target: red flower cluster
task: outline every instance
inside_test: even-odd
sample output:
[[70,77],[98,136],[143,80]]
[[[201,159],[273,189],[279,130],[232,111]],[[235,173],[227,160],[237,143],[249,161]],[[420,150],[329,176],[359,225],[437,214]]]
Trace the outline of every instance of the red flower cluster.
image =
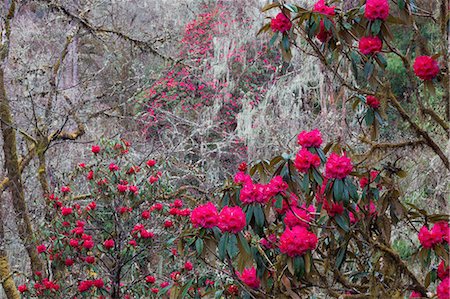
[[377,19],[381,20],[385,20],[388,18],[389,14],[389,5],[388,0],[367,0],[366,3],[365,12],[365,16],[368,20],[373,21],[377,20]]
[[317,148],[321,146],[322,142],[321,134],[319,130],[315,129],[311,131],[308,131],[310,132],[304,131],[300,132],[297,138],[298,140],[298,144],[306,148],[313,147]]
[[316,248],[318,240],[316,235],[312,232],[308,231],[305,227],[300,226],[296,226],[291,229],[287,227],[280,237],[279,247],[281,252],[286,254],[291,257],[301,256],[302,255],[309,250],[312,250]]
[[46,251],[47,247],[46,249],[46,245],[42,244],[37,246],[37,251],[38,253],[42,253]]
[[100,152],[100,146],[96,145],[93,145],[91,149],[92,153],[97,154]]
[[244,181],[244,185],[240,193],[240,199],[244,204],[259,203],[267,203],[272,197],[281,192],[284,192],[288,187],[287,183],[283,181],[282,176],[274,176],[269,183],[265,185],[252,182],[250,177],[245,175],[241,177],[236,176],[234,181]]
[[[334,16],[335,14],[335,6],[331,6],[331,7],[326,5],[324,0],[319,0],[314,6],[313,11],[316,12],[323,14],[327,16]],[[320,20],[320,25],[319,32],[316,37],[322,42],[326,42],[332,35],[332,32],[327,30],[325,27],[324,20]]]
[[273,32],[279,32],[283,33],[290,30],[292,26],[292,24],[290,20],[285,14],[281,13],[280,13],[274,18],[272,18],[271,23],[271,28]]
[[238,206],[233,207],[225,206],[222,210],[219,215],[219,221],[218,226],[222,232],[226,232],[237,233],[243,230],[246,225],[246,217],[242,209]]
[[297,154],[294,163],[295,168],[300,172],[303,173],[307,173],[309,169],[313,167],[315,168],[319,167],[321,162],[319,156],[308,151],[307,149],[303,148]]
[[319,2],[315,3],[313,11],[316,12],[318,12],[325,15],[331,16],[335,15],[335,7],[337,6],[328,6],[325,4],[325,0],[319,0],[317,1]]
[[20,284],[17,288],[20,293],[24,293],[24,292],[28,291],[27,285],[25,284],[21,285]]
[[362,54],[367,55],[374,54],[382,51],[382,43],[381,39],[377,36],[368,36],[366,37],[362,37],[359,41],[359,49]]
[[257,276],[255,267],[251,267],[253,268],[247,268],[243,269],[242,273],[237,272],[238,277],[248,286],[251,288],[256,289],[260,287],[260,280]]
[[330,201],[330,202],[325,198],[323,201],[323,209],[327,211],[327,213],[330,217],[334,217],[336,215],[341,215],[344,211],[344,207],[342,202],[339,203],[337,202]]
[[61,207],[61,212],[63,216],[67,216],[71,214],[72,214],[73,211],[71,207]]
[[418,237],[421,244],[424,248],[431,248],[435,245],[444,242],[449,242],[449,226],[447,222],[442,221],[434,224],[433,228],[430,230],[425,226],[422,227],[419,232]]
[[38,282],[34,284],[34,288],[37,294],[38,295],[42,295],[44,291],[52,291],[57,292],[60,288],[60,286],[47,278],[43,278],[41,282]]
[[97,288],[103,288],[104,284],[103,280],[101,279],[97,279],[95,280],[85,280],[80,282],[78,286],[78,290],[80,293],[85,292],[91,289],[91,287],[95,286]]
[[115,243],[113,239],[107,239],[109,240],[105,240],[103,244],[103,245],[106,249],[110,249],[114,247]]
[[376,180],[376,179],[379,174],[379,172],[375,170],[372,170],[370,173],[370,182],[367,176],[362,177],[359,182],[360,183],[360,187],[363,188]]
[[450,276],[450,265],[449,263],[446,267],[444,260],[442,260],[438,267],[437,272],[438,277],[442,280]]
[[426,81],[434,79],[439,73],[440,69],[437,62],[432,57],[428,56],[420,56],[415,59],[415,61],[413,67],[415,73],[417,77],[418,77],[422,80]]
[[374,96],[369,95],[366,97],[367,105],[370,107],[374,109],[378,109],[380,107],[380,103],[379,99]]
[[334,153],[332,153],[328,159],[325,166],[326,170],[326,177],[330,179],[334,178],[341,179],[345,178],[348,174],[349,175],[353,168],[352,164],[350,159],[345,156],[345,153],[342,157]]
[[442,280],[442,281],[438,286],[436,290],[437,295],[439,299],[449,299],[450,297],[450,278],[448,277]]
[[194,227],[211,228],[217,226],[217,222],[218,214],[216,206],[213,203],[209,202],[207,203],[199,206],[192,210],[191,217],[191,221]]
[[315,208],[312,204],[308,207],[307,208],[304,204],[301,208],[296,207],[292,207],[288,210],[284,219],[284,222],[286,226],[292,228],[296,226],[300,226],[308,228],[311,220],[311,214],[315,212]]

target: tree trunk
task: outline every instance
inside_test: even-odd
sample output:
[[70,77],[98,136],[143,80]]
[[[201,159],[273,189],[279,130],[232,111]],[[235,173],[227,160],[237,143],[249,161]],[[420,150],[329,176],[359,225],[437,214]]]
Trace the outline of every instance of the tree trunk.
[[8,257],[6,252],[4,234],[3,219],[3,200],[0,194],[0,280],[7,299],[19,299],[20,297],[18,292],[14,281],[12,276]]
[[38,255],[32,227],[26,205],[17,152],[16,135],[13,125],[13,119],[11,113],[10,104],[7,97],[4,82],[4,69],[0,67],[0,127],[3,139],[3,148],[5,160],[5,167],[11,183],[9,187],[11,191],[13,206],[16,215],[16,221],[20,237],[25,247],[30,258],[32,272],[43,271],[43,265]]

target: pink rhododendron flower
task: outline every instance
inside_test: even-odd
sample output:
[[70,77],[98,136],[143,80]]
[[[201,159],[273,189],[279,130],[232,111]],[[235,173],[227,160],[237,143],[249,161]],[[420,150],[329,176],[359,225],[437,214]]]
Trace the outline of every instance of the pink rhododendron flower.
[[193,266],[191,262],[187,261],[186,261],[184,265],[184,269],[187,271],[191,271],[193,268]]
[[281,252],[286,254],[291,257],[301,256],[302,255],[309,250],[312,250],[316,248],[318,240],[316,235],[308,230],[304,227],[300,226],[296,226],[291,229],[289,227],[284,231],[280,237],[279,246]]
[[437,295],[439,299],[449,299],[450,297],[450,278],[448,277],[446,277],[438,286],[436,290]]
[[315,168],[319,167],[321,162],[319,156],[310,152],[305,148],[302,148],[297,154],[294,161],[294,165],[297,170],[302,173],[307,173],[309,169],[313,167]]
[[37,246],[37,251],[38,253],[42,253],[46,251],[47,247],[46,249],[46,245],[42,244]]
[[334,153],[332,153],[328,159],[325,166],[326,170],[326,177],[330,179],[336,178],[337,179],[342,179],[349,175],[353,168],[352,164],[350,159],[345,156],[345,153],[342,157]]
[[281,176],[276,176],[272,178],[267,187],[268,187],[267,190],[272,198],[273,195],[274,196],[279,193],[286,191],[288,187],[288,185],[283,179]]
[[369,184],[375,181],[375,180],[379,174],[379,172],[375,170],[372,170],[370,173],[370,183],[367,176],[362,177],[360,180],[360,187],[363,188]]
[[115,243],[113,239],[108,239],[103,242],[103,245],[106,249],[110,249],[114,247]]
[[156,161],[151,159],[152,160],[148,160],[146,163],[147,166],[152,167],[156,165]]
[[423,295],[422,297],[421,293],[414,291],[413,291],[410,296],[409,298],[423,298]]
[[421,244],[424,248],[431,248],[435,245],[440,243],[444,241],[448,242],[449,228],[448,223],[444,222],[440,222],[435,224],[431,230],[430,230],[425,226],[422,227],[419,232],[418,237]]
[[127,185],[119,184],[117,186],[117,190],[121,193],[123,193],[127,191],[128,190],[128,186]]
[[93,145],[91,149],[92,153],[97,154],[100,152],[100,146],[96,145]]
[[241,202],[245,204],[258,203],[266,203],[269,199],[269,194],[266,193],[267,189],[265,185],[260,184],[246,183],[241,190],[240,194],[240,198]]
[[211,228],[217,226],[218,220],[218,214],[216,206],[213,203],[209,202],[207,204],[201,205],[196,208],[192,210],[191,217],[191,221],[194,227]]
[[335,7],[337,6],[328,6],[325,4],[325,0],[318,0],[315,4],[313,10],[314,12],[318,12],[325,15],[331,16],[335,15]]
[[279,13],[275,18],[272,18],[271,23],[271,28],[273,32],[279,32],[283,33],[290,30],[292,26],[292,24],[288,17],[284,14],[283,13]]
[[321,146],[322,142],[321,134],[319,130],[317,129],[313,129],[315,130],[309,131],[310,132],[304,131],[300,132],[297,138],[298,140],[298,144],[306,148],[313,147],[317,148]]
[[389,14],[389,1],[387,0],[367,0],[366,3],[365,12],[365,16],[368,20],[373,21],[378,19],[381,20],[385,20],[388,18]]
[[93,282],[90,280],[84,280],[86,281],[81,281],[78,286],[78,291],[82,293],[82,292],[86,292],[87,291],[93,286]]
[[[335,14],[335,6],[331,6],[331,7],[326,5],[324,0],[319,0],[314,6],[313,11],[316,12],[329,16],[334,16]],[[332,32],[326,29],[325,26],[324,21],[322,18],[320,21],[319,27],[319,31],[316,37],[322,42],[326,42],[332,35]]]
[[110,171],[112,172],[117,171],[119,170],[119,166],[113,163],[110,163],[109,168]]
[[218,226],[222,232],[226,232],[237,233],[243,230],[246,225],[246,217],[242,209],[238,206],[233,207],[225,206],[222,210],[219,215],[219,221]]
[[71,214],[72,214],[73,211],[71,207],[61,207],[61,212],[63,216],[67,216]]
[[330,202],[326,199],[324,199],[323,204],[323,209],[327,211],[327,213],[330,217],[334,217],[335,215],[339,215],[343,214],[344,210],[344,207],[342,202]]
[[234,177],[234,182],[237,184],[245,184],[252,183],[252,181],[251,177],[247,174],[243,172],[238,172]]
[[260,281],[258,277],[257,276],[255,267],[251,267],[253,268],[247,268],[243,269],[242,273],[237,272],[238,277],[248,286],[251,288],[256,289],[260,287]]
[[437,272],[438,277],[442,280],[449,276],[450,274],[450,264],[446,266],[444,261],[442,260],[438,267]]
[[69,186],[62,186],[61,188],[61,192],[64,193],[69,193],[71,190]]
[[242,162],[238,167],[238,170],[241,172],[245,172],[247,169],[247,164],[246,162]]
[[69,267],[73,265],[74,264],[74,260],[70,258],[66,258],[64,263],[65,263],[66,266]]
[[311,213],[315,213],[315,208],[312,204],[308,207],[307,208],[304,204],[302,207],[291,207],[286,213],[286,215],[284,219],[284,222],[286,226],[292,228],[296,226],[300,226],[308,228],[311,220]]
[[147,283],[155,283],[156,279],[154,276],[146,276],[145,279]]
[[24,293],[24,292],[28,291],[27,285],[23,284],[24,285],[19,285],[17,288],[20,293]]
[[359,49],[362,54],[367,55],[374,54],[382,51],[382,43],[381,39],[377,36],[368,36],[366,37],[362,37],[359,41]]
[[104,283],[103,279],[99,278],[101,279],[97,279],[93,280],[93,285],[97,288],[103,288],[104,284]]
[[415,61],[413,67],[415,73],[417,77],[418,77],[422,80],[426,81],[434,79],[439,73],[440,69],[437,62],[432,57],[428,56],[420,56],[415,59]]

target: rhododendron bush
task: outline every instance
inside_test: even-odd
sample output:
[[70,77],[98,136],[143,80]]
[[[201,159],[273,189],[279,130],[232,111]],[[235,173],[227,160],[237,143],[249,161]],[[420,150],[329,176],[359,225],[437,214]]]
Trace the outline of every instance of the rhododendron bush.
[[[54,216],[51,225],[43,228],[47,235],[36,250],[50,264],[49,273],[34,273],[28,282],[18,287],[24,298],[51,298],[64,296],[80,298],[203,298],[260,298],[294,298],[321,293],[337,297],[369,293],[392,297],[408,294],[427,294],[430,283],[436,283],[438,298],[445,298],[448,282],[448,252],[449,228],[447,215],[433,215],[412,207],[405,207],[400,201],[396,174],[382,169],[367,171],[354,163],[345,148],[324,144],[319,130],[301,132],[298,136],[299,147],[296,153],[285,153],[268,161],[239,165],[235,175],[213,194],[203,197],[193,192],[171,190],[160,164],[153,160],[134,162],[130,155],[131,145],[123,140],[106,142],[93,146],[91,159],[80,164],[60,191],[49,196]],[[424,284],[391,247],[391,230],[394,225],[410,225],[418,230],[419,247],[416,255],[426,269],[433,266]],[[314,162],[298,162],[300,156]]]

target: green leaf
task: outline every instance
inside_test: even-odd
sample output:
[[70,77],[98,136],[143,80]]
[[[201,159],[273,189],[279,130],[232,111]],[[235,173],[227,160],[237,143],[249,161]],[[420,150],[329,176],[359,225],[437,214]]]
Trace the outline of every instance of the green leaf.
[[342,265],[345,260],[346,253],[346,249],[347,247],[345,243],[345,246],[341,247],[337,255],[336,260],[336,266],[339,270],[340,269]]
[[281,195],[277,195],[276,197],[276,201],[274,207],[277,209],[282,209],[283,203],[283,197]]
[[312,172],[314,179],[318,184],[318,185],[322,185],[323,180],[322,175],[317,171],[318,170],[314,168],[312,171]]
[[217,290],[215,293],[214,297],[215,299],[219,299],[222,298],[222,297],[224,290]]
[[288,50],[290,48],[290,44],[288,35],[286,33],[284,36],[283,34],[282,40],[282,44],[285,50]]
[[241,244],[245,251],[249,254],[251,254],[251,249],[246,239],[242,233],[240,233],[242,232],[238,233],[239,240]]
[[374,21],[371,26],[371,30],[373,35],[378,35],[380,31],[382,22],[382,21],[378,19]]
[[372,62],[367,62],[364,67],[364,75],[366,79],[369,79],[371,76],[374,70],[374,64],[370,63]]
[[380,62],[381,63],[383,68],[387,67],[387,61],[384,56],[385,55],[380,54],[382,53],[377,53],[376,58],[377,56],[377,58]]
[[347,187],[350,197],[356,201],[358,200],[358,196],[357,187],[348,179],[346,179],[345,182],[345,184]]
[[381,125],[385,124],[384,123],[384,121],[381,116],[376,110],[375,113],[375,117],[380,124]]
[[309,183],[310,183],[308,174],[305,174],[302,181],[302,188],[305,194],[309,194]]
[[228,238],[228,244],[226,249],[230,257],[231,258],[233,259],[237,255],[239,251],[237,245],[237,239],[235,234],[230,234]]
[[349,230],[349,221],[342,215],[336,215],[334,218],[337,224],[346,232],[350,231]]
[[228,243],[228,233],[224,233],[220,239],[219,241],[218,248],[219,259],[222,261],[224,260],[226,252],[226,248]]
[[319,21],[310,20],[309,25],[308,36],[311,38],[315,35],[317,30],[319,26]]
[[367,111],[366,115],[365,116],[365,120],[366,124],[368,127],[372,126],[372,125],[374,121],[375,113],[374,115],[374,110],[372,108],[368,108]]
[[285,7],[292,12],[297,13],[298,13],[298,9],[295,5],[291,4],[285,4],[284,7]]
[[203,240],[200,238],[198,238],[195,242],[196,252],[197,250],[198,255],[199,255],[203,252],[204,244]]
[[403,10],[405,7],[405,0],[398,0],[398,2],[397,2],[399,10]]
[[302,256],[298,256],[293,259],[293,265],[295,273],[298,276],[296,277],[301,277],[304,275],[305,271],[305,264],[304,260]]
[[333,184],[333,195],[335,200],[339,202],[341,202],[343,198],[344,184],[344,182],[340,179],[335,179],[334,183]]
[[190,279],[187,284],[183,287],[183,291],[182,291],[180,299],[181,298],[185,298],[185,297],[187,294],[194,281],[194,279]]
[[324,17],[324,26],[327,31],[330,31],[332,27],[333,24],[332,23],[328,18]]
[[252,219],[253,213],[254,215],[253,209],[254,211],[254,207],[253,205],[249,205],[247,206],[246,217],[246,224],[249,225]]
[[275,32],[272,37],[269,43],[271,47],[272,46],[273,46],[276,41],[278,38],[278,32]]
[[254,207],[254,214],[257,227],[258,226],[262,227],[264,224],[264,222],[265,218],[264,213],[260,204],[256,204]]

